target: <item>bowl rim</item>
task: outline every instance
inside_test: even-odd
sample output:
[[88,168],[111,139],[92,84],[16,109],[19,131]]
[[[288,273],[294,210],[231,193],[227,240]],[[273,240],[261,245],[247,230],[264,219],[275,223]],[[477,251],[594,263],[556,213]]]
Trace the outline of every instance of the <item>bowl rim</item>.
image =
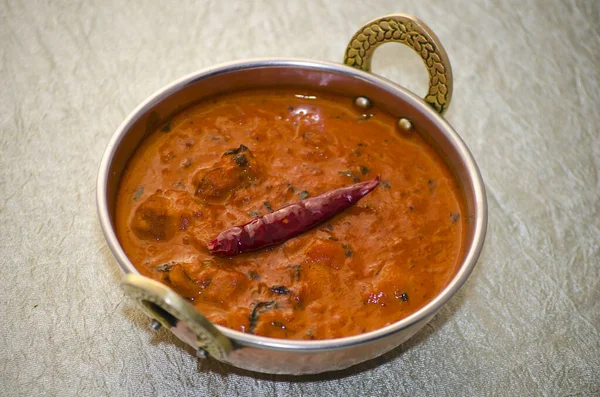
[[485,187],[478,167],[470,151],[462,139],[446,120],[418,96],[388,79],[343,64],[299,58],[254,58],[225,63],[205,68],[182,77],[156,91],[133,110],[119,126],[109,141],[101,161],[97,177],[96,196],[98,217],[107,244],[123,272],[140,274],[128,258],[119,243],[112,225],[108,207],[107,189],[110,169],[116,151],[129,130],[138,119],[150,109],[176,92],[207,78],[240,70],[272,68],[300,68],[345,74],[365,81],[398,96],[417,111],[423,113],[446,137],[463,162],[473,187],[474,219],[474,229],[473,238],[469,246],[465,248],[465,254],[458,270],[450,281],[438,295],[414,313],[394,323],[366,333],[341,338],[310,341],[279,339],[245,333],[217,325],[217,329],[233,342],[248,347],[266,348],[272,350],[307,352],[337,350],[378,340],[392,335],[431,317],[451,298],[458,292],[473,270],[482,250],[486,234],[488,217]]

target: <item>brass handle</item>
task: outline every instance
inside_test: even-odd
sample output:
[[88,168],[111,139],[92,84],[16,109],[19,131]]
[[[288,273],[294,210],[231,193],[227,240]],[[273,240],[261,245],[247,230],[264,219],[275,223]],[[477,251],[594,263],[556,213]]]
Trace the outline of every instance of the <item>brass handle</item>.
[[137,301],[146,314],[157,321],[183,341],[198,349],[200,353],[206,352],[218,360],[223,360],[232,349],[232,345],[230,339],[226,337],[209,321],[188,302],[168,287],[159,282],[137,274],[127,274],[123,279],[121,285],[128,295]]
[[452,94],[452,76],[451,67],[448,57],[437,36],[421,21],[415,17],[403,14],[393,14],[376,19],[364,25],[352,38],[347,47],[344,58],[344,64],[370,72],[373,52],[379,45],[391,42],[396,42],[404,44],[414,49],[424,61],[429,73],[429,90],[424,100],[442,115],[447,110]]

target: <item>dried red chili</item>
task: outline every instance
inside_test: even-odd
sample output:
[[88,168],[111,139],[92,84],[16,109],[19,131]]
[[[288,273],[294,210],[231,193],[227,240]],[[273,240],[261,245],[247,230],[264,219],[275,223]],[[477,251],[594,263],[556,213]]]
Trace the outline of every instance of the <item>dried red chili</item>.
[[379,175],[373,180],[362,182],[325,193],[316,197],[306,199],[284,207],[276,211],[255,219],[244,225],[233,227],[222,232],[208,244],[208,248],[211,253],[218,256],[234,256],[241,253],[254,251],[281,243],[308,230],[329,219],[352,205],[374,189],[379,183]]

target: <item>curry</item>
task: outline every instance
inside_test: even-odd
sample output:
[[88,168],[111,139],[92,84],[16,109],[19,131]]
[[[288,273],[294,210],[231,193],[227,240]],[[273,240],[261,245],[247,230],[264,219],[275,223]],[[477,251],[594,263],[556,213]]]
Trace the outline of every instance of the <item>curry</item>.
[[[465,205],[456,180],[444,162],[417,132],[401,132],[394,117],[375,106],[365,110],[354,106],[352,98],[318,91],[273,88],[230,93],[202,101],[178,113],[144,139],[130,160],[120,182],[115,218],[117,236],[126,254],[142,274],[160,281],[184,296],[213,323],[246,333],[286,339],[331,339],[372,331],[405,318],[432,300],[452,279],[462,259],[465,224]],[[225,230],[271,214],[284,207],[315,198],[333,190],[373,180],[379,185],[357,202],[320,224],[279,244],[233,256],[215,255],[209,248],[212,240]]]

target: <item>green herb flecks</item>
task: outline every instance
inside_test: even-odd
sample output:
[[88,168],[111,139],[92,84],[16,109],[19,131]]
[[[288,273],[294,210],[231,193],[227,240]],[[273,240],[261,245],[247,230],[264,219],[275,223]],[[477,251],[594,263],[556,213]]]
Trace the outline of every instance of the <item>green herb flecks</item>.
[[274,286],[270,288],[270,291],[273,293],[284,295],[286,295],[290,293],[290,290],[286,287],[282,285],[278,286]]
[[350,171],[339,171],[338,174],[352,178],[352,180],[355,184],[356,183],[360,182],[360,179],[354,172]]
[[168,272],[175,266],[175,262],[171,262],[169,263],[163,264],[155,267],[155,270],[162,272]]
[[383,188],[388,189],[392,188],[391,187],[390,183],[388,182],[390,181],[383,180],[381,182],[380,180],[380,184]]
[[248,333],[254,333],[257,323],[261,314],[277,307],[277,303],[274,301],[264,301],[262,302],[256,302],[249,317],[249,324]]
[[407,294],[405,293],[401,293],[398,291],[394,291],[394,297],[399,300],[405,302],[409,301],[407,300],[409,299]]
[[232,149],[227,150],[224,154],[225,155],[236,155],[240,153],[240,152],[247,151],[248,149],[245,145],[241,144],[238,148]]
[[297,264],[298,265],[290,265],[291,271],[291,277],[292,281],[299,281],[301,277],[301,265]]
[[270,203],[266,201],[263,203],[266,209],[270,212],[274,212],[274,211]]
[[460,214],[456,213],[450,213],[450,215],[452,223],[453,224],[457,223],[460,218]]

